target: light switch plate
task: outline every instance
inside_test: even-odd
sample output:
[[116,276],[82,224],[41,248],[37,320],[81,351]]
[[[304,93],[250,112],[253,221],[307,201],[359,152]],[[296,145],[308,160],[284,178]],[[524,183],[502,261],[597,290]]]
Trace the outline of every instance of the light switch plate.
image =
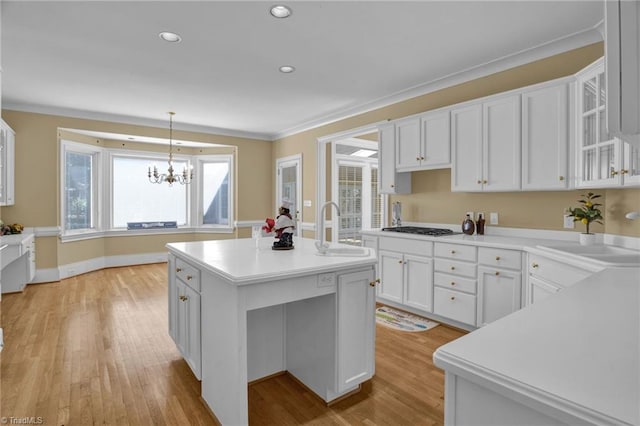
[[498,213],[496,212],[491,212],[490,215],[490,224],[493,225],[497,225],[498,223]]
[[312,201],[310,200],[304,200],[304,207],[311,207],[312,205]]

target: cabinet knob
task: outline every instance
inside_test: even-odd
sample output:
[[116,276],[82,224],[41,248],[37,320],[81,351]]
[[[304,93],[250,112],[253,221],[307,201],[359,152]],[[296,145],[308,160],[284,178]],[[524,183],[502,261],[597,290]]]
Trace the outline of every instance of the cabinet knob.
[[452,271],[456,269],[455,268],[454,266],[450,266],[452,267],[450,268]]
[[453,300],[451,301],[455,300],[455,296],[451,296],[450,299],[451,300]]
[[559,180],[562,181],[564,180],[564,176],[559,176]]
[[487,180],[482,180],[484,181],[481,183],[486,184],[489,182]]
[[372,287],[375,287],[376,283],[375,279],[374,281],[372,281],[368,284]]
[[455,282],[451,282],[451,284],[450,282],[451,286],[455,286]]
[[188,300],[188,297],[184,295],[180,295],[179,298],[181,301],[185,301]]
[[380,278],[378,278],[374,281],[377,283],[380,283],[381,282]]
[[189,280],[191,280],[193,277],[194,276],[188,275],[187,275],[186,279]]
[[496,271],[495,274],[497,276],[501,273],[498,271]]
[[420,161],[421,157],[416,157],[416,160],[419,161]]
[[451,254],[455,254],[456,253],[455,250],[451,250]]
[[620,172],[614,171],[616,170],[611,170],[611,177],[617,176],[616,175]]
[[625,169],[621,169],[620,173],[623,175],[628,173],[629,171]]
[[182,268],[178,268],[180,267],[176,268],[176,272],[178,273],[182,271]]
[[393,188],[396,186],[393,184],[391,184],[390,187]]
[[537,268],[540,266],[536,263],[532,263],[532,268]]
[[420,160],[425,160],[425,157],[422,157],[421,155]]
[[496,256],[496,261],[500,261],[501,257],[500,259],[500,256]]
[[398,263],[401,264],[404,262],[401,260],[399,260]]
[[483,182],[481,180],[477,180],[477,184],[481,184]]

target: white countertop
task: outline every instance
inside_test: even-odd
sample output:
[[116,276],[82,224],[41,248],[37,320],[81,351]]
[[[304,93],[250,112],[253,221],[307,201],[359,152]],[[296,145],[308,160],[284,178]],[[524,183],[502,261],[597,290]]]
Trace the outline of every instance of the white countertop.
[[480,377],[537,399],[549,400],[565,409],[596,419],[596,424],[605,422],[639,425],[640,419],[640,268],[621,268],[604,270],[567,289],[438,348],[434,355],[435,365],[461,375]]
[[[360,257],[340,256],[324,256],[318,255],[314,244],[315,240],[303,238],[294,238],[294,249],[278,251],[270,249],[274,238],[259,238],[259,248],[253,238],[173,243],[167,244],[168,251],[185,258],[211,272],[226,279],[233,284],[241,285],[274,280],[337,270],[361,265],[364,266],[377,264],[377,256],[374,250],[368,249],[368,255]],[[331,244],[332,247],[353,247],[343,244]]]

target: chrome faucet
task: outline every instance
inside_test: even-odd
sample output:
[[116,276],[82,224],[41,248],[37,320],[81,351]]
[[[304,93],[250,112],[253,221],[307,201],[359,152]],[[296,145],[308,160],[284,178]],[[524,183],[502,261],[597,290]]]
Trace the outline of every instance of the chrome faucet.
[[325,219],[325,210],[327,206],[332,205],[336,207],[337,216],[341,216],[339,205],[332,201],[328,201],[322,206],[320,216],[319,230],[320,236],[320,241],[316,241],[315,245],[318,251],[323,254],[326,253],[329,247],[329,244],[325,242],[325,229],[324,225]]

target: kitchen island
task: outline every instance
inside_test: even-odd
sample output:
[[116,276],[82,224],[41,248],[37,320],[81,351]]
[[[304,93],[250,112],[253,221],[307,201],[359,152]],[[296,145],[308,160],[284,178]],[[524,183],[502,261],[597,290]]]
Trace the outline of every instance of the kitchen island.
[[555,425],[578,424],[607,425],[640,425],[640,268],[611,268],[595,274],[558,294],[531,305],[441,347],[434,354],[434,363],[445,371],[445,425]]
[[374,250],[366,249],[362,255],[352,256],[318,255],[312,239],[295,239],[295,250],[271,251],[272,238],[169,243],[169,332],[194,373],[202,382],[202,398],[221,423],[237,425],[248,423],[247,383],[286,371],[328,403],[356,391],[362,383],[373,376],[375,345],[375,287],[374,274],[377,258]]

